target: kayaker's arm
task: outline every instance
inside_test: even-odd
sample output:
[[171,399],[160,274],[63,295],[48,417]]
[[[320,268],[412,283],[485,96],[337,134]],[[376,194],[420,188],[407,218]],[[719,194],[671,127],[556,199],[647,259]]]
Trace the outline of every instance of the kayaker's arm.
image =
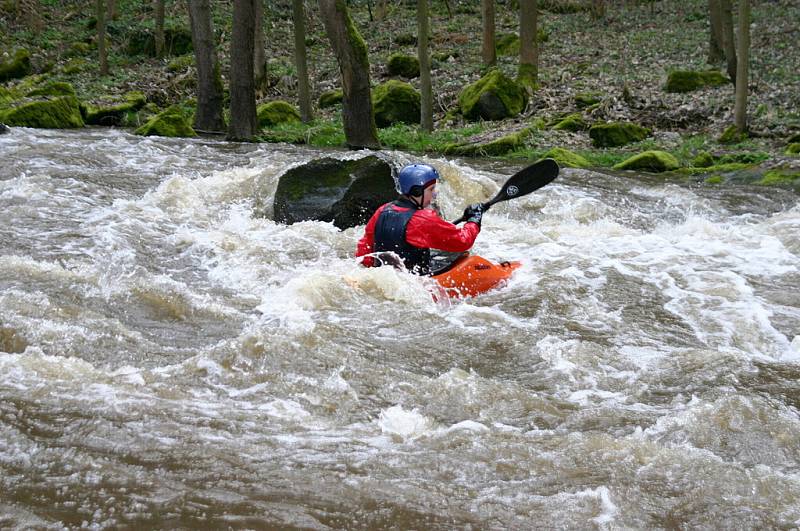
[[442,219],[432,210],[427,209],[418,211],[408,223],[406,231],[406,240],[409,244],[423,248],[432,248],[450,252],[461,252],[469,250],[472,246],[480,231],[480,227],[477,223],[469,222],[460,228]]

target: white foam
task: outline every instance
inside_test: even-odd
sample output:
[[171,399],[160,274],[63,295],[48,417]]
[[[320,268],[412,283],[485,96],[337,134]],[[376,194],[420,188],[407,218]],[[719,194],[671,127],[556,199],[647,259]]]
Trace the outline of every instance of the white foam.
[[377,422],[382,432],[391,436],[401,441],[408,441],[413,440],[425,435],[430,435],[432,432],[433,423],[431,419],[421,414],[416,408],[411,410],[405,410],[402,406],[396,405],[381,411],[379,418]]

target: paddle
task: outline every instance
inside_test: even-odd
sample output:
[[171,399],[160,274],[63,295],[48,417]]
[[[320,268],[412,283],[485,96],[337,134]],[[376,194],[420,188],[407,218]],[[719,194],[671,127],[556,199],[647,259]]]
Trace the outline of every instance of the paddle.
[[[559,167],[555,160],[547,158],[539,161],[523,169],[511,176],[501,188],[494,198],[487,202],[481,204],[484,212],[488,210],[494,204],[514,198],[525,196],[539,189],[553,181],[558,175],[559,171]],[[458,219],[452,222],[457,224],[465,220],[463,215]]]

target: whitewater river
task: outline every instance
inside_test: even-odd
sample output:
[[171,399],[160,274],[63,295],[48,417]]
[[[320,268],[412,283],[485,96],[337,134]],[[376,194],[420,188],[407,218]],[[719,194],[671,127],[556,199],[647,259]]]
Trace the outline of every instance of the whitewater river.
[[[524,262],[506,287],[465,302],[434,302],[424,280],[387,268],[363,270],[350,258],[363,227],[342,231],[322,221],[283,226],[268,219],[278,178],[286,169],[324,155],[353,159],[364,155],[284,146],[143,138],[112,130],[70,132],[14,129],[0,143],[0,528],[89,528],[608,529],[675,528],[792,529],[800,525],[800,202],[793,192],[760,187],[695,185],[637,176],[564,169],[557,181],[525,198],[500,204],[487,214],[474,251],[488,258]],[[450,219],[458,216],[465,205],[489,197],[521,164],[430,158],[443,175],[439,204]],[[385,152],[380,155],[399,165],[412,160],[408,154]]]

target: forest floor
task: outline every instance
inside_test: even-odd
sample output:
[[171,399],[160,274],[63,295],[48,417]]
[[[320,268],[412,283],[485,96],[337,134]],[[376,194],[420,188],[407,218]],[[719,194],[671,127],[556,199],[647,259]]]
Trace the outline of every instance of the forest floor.
[[[597,166],[609,166],[645,148],[672,151],[685,165],[701,150],[717,155],[744,153],[743,159],[797,168],[800,161],[784,154],[789,137],[800,132],[800,55],[795,44],[800,41],[800,4],[795,0],[761,0],[753,2],[748,117],[751,138],[734,145],[719,144],[718,137],[733,121],[734,92],[732,84],[678,95],[664,91],[667,74],[673,70],[725,70],[724,64],[708,65],[708,24],[705,0],[661,1],[611,0],[605,20],[596,20],[585,10],[568,13],[540,8],[539,27],[546,39],[539,46],[539,86],[522,115],[504,121],[471,123],[449,116],[463,87],[482,76],[480,7],[478,1],[432,1],[431,44],[435,132],[428,135],[415,126],[394,126],[379,132],[382,143],[390,148],[437,153],[448,142],[489,139],[520,130],[541,118],[547,123],[574,112],[582,112],[587,122],[631,121],[652,129],[654,134],[643,142],[617,149],[594,149],[586,131],[570,132],[541,128],[526,140],[524,146],[505,156],[511,158],[532,158],[555,146],[575,150]],[[109,25],[111,75],[99,77],[93,48],[77,72],[63,73],[63,66],[76,60],[75,42],[95,43],[89,0],[43,0],[44,31],[34,34],[10,13],[13,2],[7,0],[0,5],[0,53],[23,45],[32,51],[34,66],[74,85],[80,97],[87,101],[139,89],[158,107],[193,99],[195,73],[190,61],[176,68],[176,57],[158,58],[125,55],[126,44],[130,34],[154,26],[150,3],[119,0],[119,17]],[[352,16],[368,45],[373,85],[387,80],[386,61],[393,52],[416,55],[416,3],[405,0],[388,1],[389,11],[380,21],[375,19],[373,2],[349,1]],[[281,99],[297,104],[290,0],[268,2],[266,34],[268,81],[258,103]],[[312,97],[339,87],[339,71],[314,2],[307,2],[307,48]],[[265,138],[315,138],[315,145],[344,145],[339,107],[316,110],[313,123],[266,134]],[[223,73],[227,72],[231,18],[228,3],[215,3],[215,27]],[[519,32],[516,2],[497,2],[496,29],[498,37]],[[168,26],[189,26],[185,2],[168,2]],[[601,103],[585,111],[576,107],[575,94],[596,93]],[[515,77],[519,57],[499,54],[496,66]],[[588,4],[576,0],[540,1],[540,6]],[[418,88],[418,78],[407,81]]]

